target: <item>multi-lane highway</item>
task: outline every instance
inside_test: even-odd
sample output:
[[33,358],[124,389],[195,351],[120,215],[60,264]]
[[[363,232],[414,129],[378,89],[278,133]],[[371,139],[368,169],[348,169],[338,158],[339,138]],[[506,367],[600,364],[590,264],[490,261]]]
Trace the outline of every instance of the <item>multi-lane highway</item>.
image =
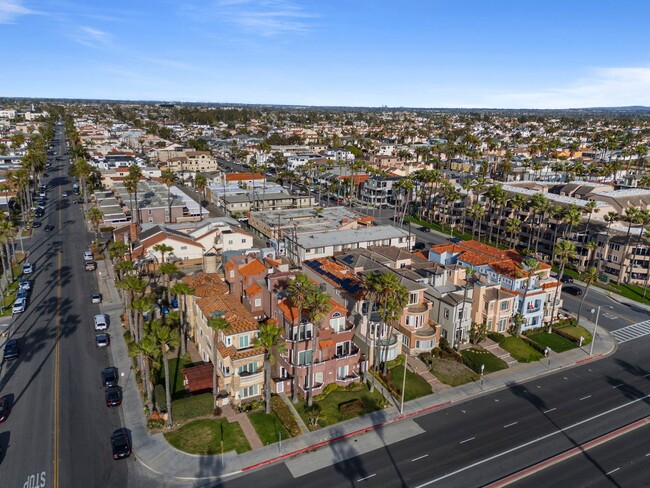
[[[0,373],[0,393],[10,399],[12,410],[6,422],[0,425],[0,444],[4,451],[0,466],[0,484],[4,487],[60,487],[127,486],[128,465],[133,461],[113,462],[109,435],[122,425],[119,408],[110,409],[105,406],[103,390],[100,383],[100,370],[109,365],[110,352],[105,349],[98,350],[94,344],[93,315],[99,312],[99,306],[90,303],[90,291],[97,289],[95,274],[84,271],[82,254],[89,242],[81,206],[73,203],[73,197],[61,197],[64,190],[71,190],[72,182],[68,174],[69,157],[66,152],[62,126],[57,126],[54,148],[56,155],[50,158],[52,166],[45,181],[50,187],[43,226],[34,230],[32,237],[25,241],[25,248],[34,267],[32,291],[26,311],[14,317],[9,333],[20,342],[21,352],[19,359],[2,362]],[[54,225],[54,230],[50,232],[43,230],[46,224]],[[119,327],[113,327],[114,334],[120,334]]]

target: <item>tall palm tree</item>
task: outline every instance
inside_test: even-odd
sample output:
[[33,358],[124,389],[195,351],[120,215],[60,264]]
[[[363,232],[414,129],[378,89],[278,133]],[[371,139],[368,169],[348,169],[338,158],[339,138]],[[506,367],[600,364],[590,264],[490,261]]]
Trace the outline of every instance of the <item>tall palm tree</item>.
[[374,286],[374,292],[377,300],[378,308],[378,314],[382,323],[382,330],[387,330],[384,351],[380,355],[380,363],[383,363],[382,369],[385,375],[387,369],[386,360],[394,327],[401,317],[404,309],[408,303],[409,296],[406,287],[402,285],[398,276],[389,272],[380,273]]
[[169,358],[168,351],[178,346],[179,339],[177,331],[163,324],[159,320],[154,320],[151,324],[147,336],[159,348],[163,362],[165,381],[165,387],[167,411],[167,427],[171,427],[173,423],[172,416],[172,409],[170,383],[169,364]]
[[194,185],[196,189],[201,195],[202,199],[200,205],[200,219],[202,220],[203,213],[202,210],[203,206],[206,201],[206,197],[207,179],[203,174],[197,174],[194,181]]
[[212,383],[213,399],[213,408],[216,408],[217,402],[218,387],[217,382],[217,368],[218,360],[217,362],[218,342],[219,334],[229,330],[231,326],[227,320],[223,317],[222,313],[216,313],[207,319],[207,324],[212,330],[211,352],[212,352],[211,359],[213,366],[213,379]]
[[517,218],[512,218],[507,221],[506,226],[506,232],[510,234],[510,244],[512,248],[516,247],[514,236],[518,234],[521,228],[522,222]]
[[[294,376],[293,380],[292,397],[292,402],[297,403],[298,399],[298,373],[297,369],[298,365],[298,340],[300,336],[299,330],[304,310],[308,304],[309,297],[314,293],[314,286],[307,276],[299,272],[293,280],[289,281],[288,292],[291,303],[297,309],[298,313],[297,321],[298,333],[294,338],[293,350],[293,372]],[[297,324],[292,323],[288,326],[292,328]],[[291,335],[287,332],[286,336],[288,339]]]
[[162,243],[161,244],[157,244],[153,246],[153,250],[160,253],[161,255],[161,264],[165,264],[165,255],[174,251],[174,247]]
[[566,265],[568,261],[576,256],[576,251],[575,244],[569,241],[563,240],[558,243],[556,247],[556,257],[560,259],[560,268],[557,277],[557,281],[552,306],[549,328],[549,333],[552,332],[553,321],[554,321],[556,305],[560,288]]
[[650,212],[646,209],[639,209],[636,218],[636,223],[640,225],[639,233],[637,237],[636,244],[633,249],[632,258],[628,266],[628,282],[631,282],[632,278],[633,270],[636,259],[640,245],[642,239],[644,234],[644,229],[646,225],[650,224]]
[[597,268],[593,266],[589,268],[584,272],[580,276],[580,280],[584,282],[586,286],[580,302],[578,311],[577,320],[578,326],[581,316],[582,307],[590,287],[594,284],[598,282],[599,278]]
[[265,410],[266,414],[271,414],[271,406],[270,402],[271,396],[271,367],[277,355],[283,354],[285,347],[285,343],[281,342],[282,330],[274,320],[269,320],[259,325],[259,334],[253,346],[264,350],[264,388]]
[[180,343],[181,349],[181,355],[186,355],[187,339],[187,330],[185,321],[186,315],[186,299],[187,295],[192,295],[195,291],[193,287],[182,281],[176,281],[173,286],[169,290],[170,293],[177,297],[179,312],[179,333],[181,341]]
[[98,207],[94,206],[87,211],[87,218],[91,223],[93,227],[95,235],[95,244],[97,245],[98,241],[99,229],[100,224],[103,222],[103,213]]
[[596,201],[588,201],[582,209],[582,213],[588,216],[585,228],[585,233],[588,237],[588,233],[591,219],[593,214],[599,212],[598,205]]
[[620,215],[616,212],[611,211],[607,213],[604,217],[604,219],[607,224],[603,246],[600,260],[598,264],[598,268],[599,274],[602,273],[602,267],[605,262],[607,262],[608,248],[609,242],[611,238],[610,233],[611,228],[612,224],[620,219]]
[[[147,281],[137,276],[128,274],[116,282],[116,287],[124,290],[126,295],[126,303],[125,305],[128,312],[131,308],[131,305],[134,299],[141,296],[145,291],[148,285]],[[127,315],[129,325],[129,329],[134,338],[134,342],[139,342],[141,338],[139,332],[136,328],[133,312],[129,312]]]
[[129,194],[129,196],[134,195],[135,202],[135,211],[132,205],[130,211],[131,209],[132,220],[135,215],[135,222],[137,225],[140,221],[139,209],[138,196],[138,185],[143,176],[142,170],[139,166],[134,164],[129,167],[129,173],[125,179],[124,184],[125,184],[125,188]]
[[171,195],[171,188],[174,184],[176,180],[176,176],[174,172],[170,170],[163,170],[161,173],[161,180],[165,186],[167,186],[168,191],[167,192],[168,214],[168,222],[172,224],[171,203],[172,202]]
[[142,372],[143,382],[145,386],[146,401],[149,412],[153,412],[154,404],[153,397],[152,370],[160,357],[160,350],[156,343],[149,336],[145,336],[141,342],[137,343],[133,343],[134,352],[138,357],[138,361],[142,363]]
[[564,213],[563,221],[566,227],[564,231],[563,238],[566,239],[572,232],[573,228],[581,222],[581,214],[579,209],[575,205],[571,205],[567,207]]
[[313,369],[318,343],[320,323],[323,318],[329,311],[331,307],[330,297],[326,294],[315,288],[313,292],[308,296],[307,305],[307,313],[309,320],[313,326],[313,332],[311,342],[311,358],[309,364],[309,389],[307,393],[307,403],[310,407],[313,402]]
[[533,277],[537,274],[541,267],[540,262],[536,259],[528,257],[524,259],[522,263],[521,262],[519,266],[518,273],[526,277],[526,282],[524,292],[519,311],[519,313],[523,318],[525,311],[525,303],[529,292],[532,286],[532,281]]

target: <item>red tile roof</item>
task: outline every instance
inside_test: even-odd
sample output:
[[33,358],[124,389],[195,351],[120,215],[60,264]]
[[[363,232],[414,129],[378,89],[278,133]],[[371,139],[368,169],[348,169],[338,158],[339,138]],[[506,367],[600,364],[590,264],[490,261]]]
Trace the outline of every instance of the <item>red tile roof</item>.
[[195,393],[210,390],[212,389],[213,371],[213,365],[210,363],[206,364],[196,365],[189,367],[183,368],[183,376],[185,389],[190,393]]
[[253,296],[257,294],[261,291],[262,291],[262,287],[258,284],[254,283],[244,290],[248,296]]
[[239,269],[239,273],[244,276],[253,276],[261,273],[266,271],[267,269],[262,262],[255,258],[254,260],[247,264],[243,266]]

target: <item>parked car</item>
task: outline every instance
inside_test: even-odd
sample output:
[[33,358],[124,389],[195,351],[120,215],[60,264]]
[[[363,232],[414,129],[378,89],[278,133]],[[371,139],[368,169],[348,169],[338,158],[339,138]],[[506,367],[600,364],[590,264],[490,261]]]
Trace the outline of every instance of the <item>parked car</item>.
[[50,232],[55,229],[54,225],[49,224],[45,226],[44,229],[46,232]]
[[33,268],[32,264],[28,263],[24,263],[22,267],[22,274],[25,275],[33,273]]
[[105,389],[105,398],[107,407],[117,406],[121,405],[122,401],[122,388],[118,386],[113,386]]
[[426,245],[425,243],[421,242],[416,242],[414,246],[413,245],[413,250],[418,251],[416,250],[421,250],[425,249]]
[[570,294],[575,296],[579,296],[583,294],[583,290],[580,288],[576,286],[565,286],[567,287],[563,287],[562,291]]
[[34,221],[32,224],[32,228],[37,228],[41,227],[42,223],[38,221]]
[[103,369],[101,373],[102,382],[102,386],[106,387],[117,386],[119,378],[118,375],[118,371],[116,367],[108,367]]
[[12,308],[12,313],[14,314],[21,313],[25,311],[27,301],[26,298],[17,298],[14,303],[13,307]]
[[418,226],[418,230],[426,233],[428,233],[432,230],[428,227],[424,226],[420,226],[419,228]]
[[93,261],[86,261],[85,264],[85,270],[88,271],[94,271],[96,268],[96,263]]
[[563,275],[560,281],[564,283],[574,283],[574,278],[571,277],[567,275]]
[[464,240],[459,237],[452,237],[448,238],[448,241],[455,244],[459,243],[463,241]]
[[98,304],[102,302],[102,295],[98,292],[92,292],[91,295],[91,303],[96,304]]
[[7,418],[10,412],[10,406],[8,397],[5,396],[0,398],[0,423],[4,422]]
[[103,314],[98,314],[94,316],[94,326],[95,330],[100,331],[106,330],[108,327],[108,319],[107,315]]
[[96,347],[99,348],[105,347],[109,346],[110,342],[110,339],[108,334],[97,334],[95,340],[96,338]]
[[17,291],[16,295],[16,299],[27,299],[29,294],[28,290],[20,289],[20,287]]
[[62,193],[62,197],[67,197],[71,194],[70,192],[66,190],[67,191],[63,191]]
[[31,280],[25,279],[26,280],[21,280],[19,283],[19,290],[24,290],[28,291],[31,290]]
[[87,250],[83,252],[84,261],[93,261],[94,259],[92,251],[88,250]]
[[5,344],[4,351],[4,360],[11,360],[15,359],[19,356],[20,350],[17,340],[13,339],[9,339]]
[[125,429],[118,429],[112,434],[111,439],[112,450],[114,459],[117,460],[129,457],[131,453],[131,447],[130,440],[128,434]]

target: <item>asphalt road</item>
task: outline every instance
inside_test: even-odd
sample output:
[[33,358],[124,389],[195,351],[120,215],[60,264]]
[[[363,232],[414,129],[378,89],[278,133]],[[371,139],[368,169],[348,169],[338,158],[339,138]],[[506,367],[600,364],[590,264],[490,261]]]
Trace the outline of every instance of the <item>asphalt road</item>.
[[[127,486],[128,466],[132,461],[113,462],[110,444],[110,434],[122,425],[119,408],[110,409],[105,406],[99,371],[109,365],[109,352],[105,349],[97,350],[94,343],[93,315],[99,312],[98,305],[91,305],[89,294],[97,285],[94,273],[84,272],[82,255],[89,242],[81,207],[72,203],[73,197],[61,198],[61,191],[71,188],[72,182],[67,173],[69,160],[55,161],[64,149],[61,141],[46,180],[51,186],[42,227],[37,229],[26,243],[30,262],[34,265],[33,288],[27,310],[15,318],[12,328],[13,337],[18,339],[22,349],[19,359],[3,363],[0,378],[0,390],[12,400],[12,414],[1,427],[0,442],[5,451],[0,466],[0,478],[5,487],[41,486],[62,487],[89,486]],[[56,226],[54,231],[46,233],[43,227],[48,223]],[[56,133],[62,142],[62,128]],[[113,326],[114,332],[119,333],[118,327]]]

